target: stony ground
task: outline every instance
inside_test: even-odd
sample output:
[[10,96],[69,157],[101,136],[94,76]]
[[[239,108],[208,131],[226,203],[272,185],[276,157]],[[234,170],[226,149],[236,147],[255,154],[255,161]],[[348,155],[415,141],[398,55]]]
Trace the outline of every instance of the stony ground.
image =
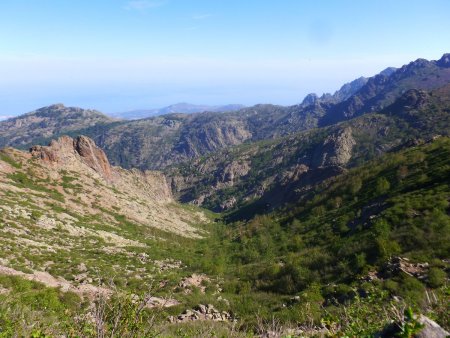
[[122,287],[131,282],[144,284],[164,275],[176,274],[184,266],[181,261],[171,259],[165,248],[180,245],[181,241],[199,238],[206,234],[199,225],[208,221],[204,214],[196,209],[179,205],[173,199],[164,176],[157,172],[130,171],[111,166],[101,150],[90,139],[80,140],[81,148],[71,147],[78,142],[69,138],[61,138],[49,147],[34,147],[30,153],[18,151],[11,148],[2,150],[0,160],[0,239],[2,246],[0,253],[0,274],[19,276],[26,279],[39,281],[48,286],[83,294],[91,294],[106,290],[110,281]]

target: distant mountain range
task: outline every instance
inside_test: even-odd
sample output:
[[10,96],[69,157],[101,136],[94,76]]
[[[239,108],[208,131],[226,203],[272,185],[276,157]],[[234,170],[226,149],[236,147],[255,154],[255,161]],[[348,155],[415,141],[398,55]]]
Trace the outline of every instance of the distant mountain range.
[[217,105],[199,105],[187,103],[178,103],[176,104],[170,105],[162,108],[150,109],[135,110],[124,112],[113,113],[108,115],[113,117],[131,120],[139,119],[174,113],[180,113],[189,114],[203,112],[224,112],[240,110],[246,106],[239,104]]
[[[187,114],[171,113],[148,118],[129,121],[114,119],[95,111],[70,108],[59,105],[45,107],[31,113],[0,122],[0,146],[11,146],[25,148],[37,143],[44,144],[53,138],[65,134],[73,136],[82,134],[93,138],[105,151],[113,164],[128,168],[133,167],[144,169],[161,169],[207,155],[240,144],[275,139],[304,132],[308,130],[334,125],[366,114],[383,111],[410,89],[432,91],[450,84],[450,65],[448,53],[439,60],[433,61],[418,59],[398,69],[390,68],[368,79],[360,78],[345,85],[333,95],[326,94],[320,98],[309,96],[300,104],[289,106],[280,106],[267,104],[244,108],[236,111],[218,112],[206,112]],[[177,108],[166,108],[166,112],[171,112]],[[402,141],[397,139],[396,144]]]

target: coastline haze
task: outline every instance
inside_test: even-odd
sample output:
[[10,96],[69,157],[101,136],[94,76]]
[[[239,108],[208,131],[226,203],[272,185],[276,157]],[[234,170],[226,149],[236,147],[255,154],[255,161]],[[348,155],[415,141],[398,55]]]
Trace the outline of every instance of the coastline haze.
[[[420,57],[434,60],[450,49],[450,43],[443,44],[438,31],[450,31],[450,24],[445,16],[450,6],[448,2],[435,0],[430,5],[416,1],[380,2],[376,4],[356,4],[349,1],[307,4],[287,0],[279,4],[262,3],[257,6],[233,1],[227,5],[198,0],[188,4],[174,1],[140,1],[137,7],[136,2],[124,1],[68,4],[53,1],[43,2],[5,2],[0,5],[0,116],[16,116],[60,101],[69,106],[96,109],[108,114],[139,109],[152,109],[182,102],[209,105],[237,103],[249,106],[260,103],[291,105],[301,102],[308,93],[332,93],[345,83],[361,76],[372,76],[390,66],[398,67]],[[427,18],[428,25],[416,25],[423,18]]]

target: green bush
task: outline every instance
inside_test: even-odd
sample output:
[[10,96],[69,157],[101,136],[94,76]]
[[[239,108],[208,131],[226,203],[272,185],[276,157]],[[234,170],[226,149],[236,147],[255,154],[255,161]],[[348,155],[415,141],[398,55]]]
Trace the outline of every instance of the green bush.
[[447,276],[446,272],[439,268],[434,267],[429,270],[427,282],[431,288],[437,288],[441,286],[445,283]]
[[376,190],[375,190],[378,195],[380,195],[384,194],[388,192],[390,188],[390,184],[388,180],[386,178],[382,177],[380,178],[378,178],[376,184]]
[[0,160],[1,160],[9,164],[13,167],[18,169],[22,168],[22,164],[18,162],[17,162],[7,154],[3,152],[0,152]]

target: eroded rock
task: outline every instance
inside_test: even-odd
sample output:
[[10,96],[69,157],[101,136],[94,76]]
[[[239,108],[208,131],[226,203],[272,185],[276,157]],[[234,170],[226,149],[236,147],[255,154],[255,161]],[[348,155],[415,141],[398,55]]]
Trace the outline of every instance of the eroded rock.
[[321,147],[317,148],[313,157],[312,165],[316,167],[331,166],[345,166],[349,161],[351,159],[353,146],[357,143],[356,142],[352,135],[352,129],[349,127],[328,136],[323,143]]
[[62,136],[56,140],[52,140],[48,146],[34,146],[29,149],[32,157],[41,159],[48,162],[55,163],[66,164],[78,158],[85,164],[106,179],[110,180],[112,177],[112,169],[107,157],[103,150],[96,146],[95,142],[91,139],[85,136],[79,136],[74,139],[68,136]]

